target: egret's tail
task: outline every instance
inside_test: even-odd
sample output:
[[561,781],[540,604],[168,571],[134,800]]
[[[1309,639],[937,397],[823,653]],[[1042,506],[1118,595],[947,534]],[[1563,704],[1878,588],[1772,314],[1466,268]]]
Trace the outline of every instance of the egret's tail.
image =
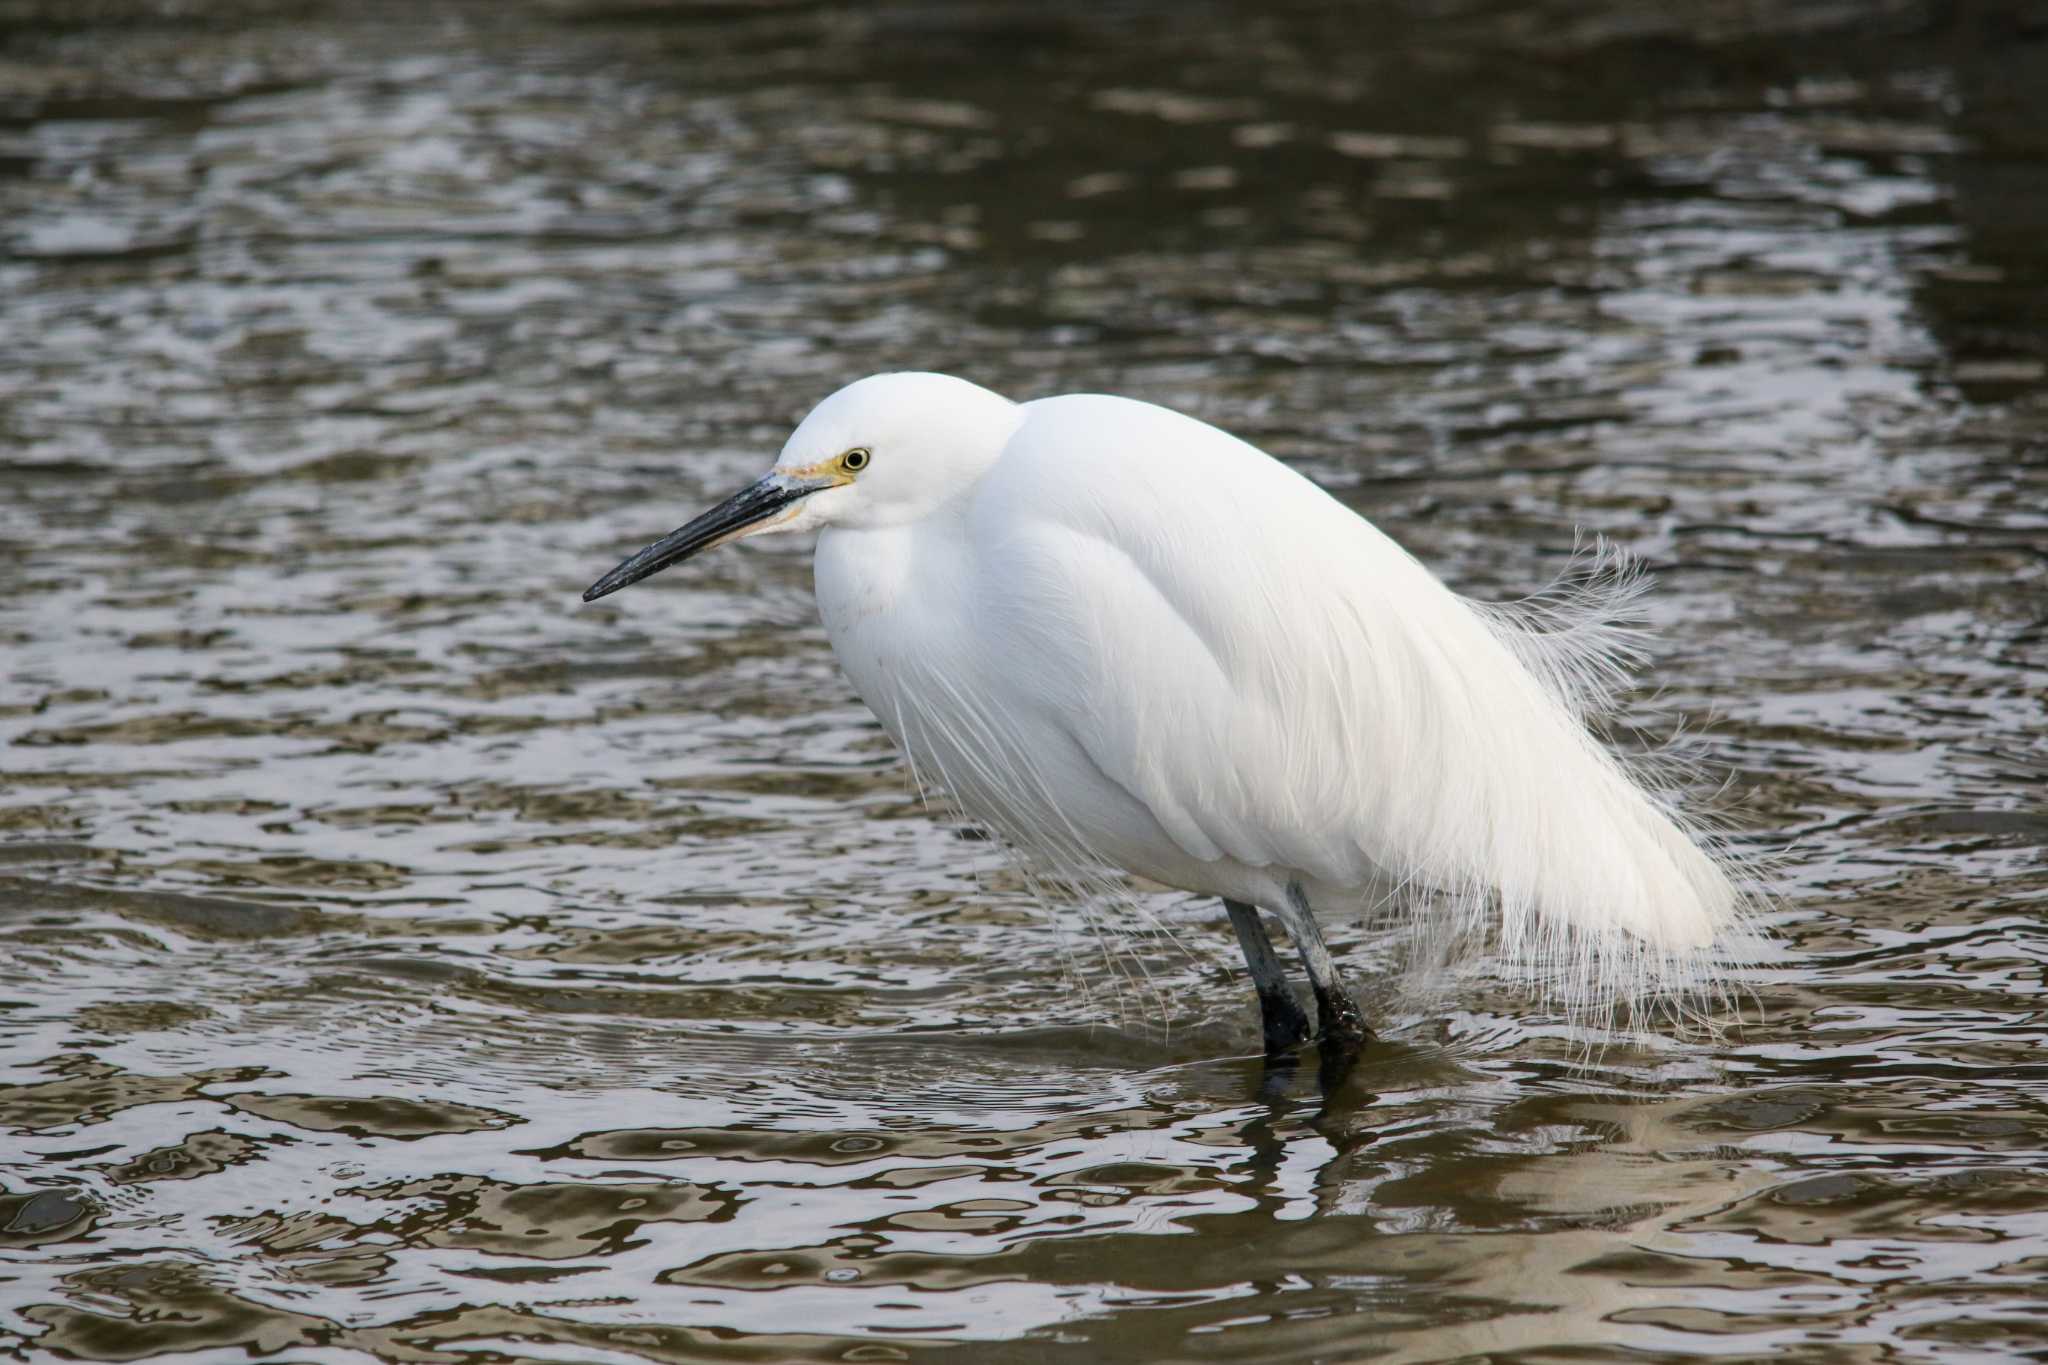
[[[1438,962],[1453,961],[1458,946],[1490,939],[1494,970],[1577,1013],[1648,1009],[1686,1020],[1708,1019],[1732,1002],[1731,967],[1756,953],[1754,872],[1704,817],[1680,805],[1679,793],[1699,787],[1700,774],[1674,740],[1625,754],[1599,732],[1615,720],[1646,640],[1637,608],[1648,581],[1635,560],[1598,541],[1543,592],[1513,604],[1467,604],[1491,641],[1463,640],[1466,649],[1502,646],[1513,660],[1491,675],[1474,670],[1473,711],[1493,733],[1484,788],[1425,862],[1434,869],[1417,921]],[[1482,831],[1476,840],[1450,831]]]

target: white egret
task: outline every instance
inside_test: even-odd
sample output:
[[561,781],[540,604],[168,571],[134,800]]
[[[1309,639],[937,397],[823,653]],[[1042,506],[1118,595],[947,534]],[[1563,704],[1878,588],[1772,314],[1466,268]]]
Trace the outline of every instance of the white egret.
[[1326,1041],[1350,1047],[1370,1036],[1328,953],[1313,911],[1398,903],[1429,933],[1489,933],[1503,961],[1570,999],[1633,1002],[1711,986],[1722,945],[1744,932],[1745,896],[1684,818],[1586,730],[1623,680],[1631,644],[1610,618],[1629,585],[1583,585],[1517,609],[1460,598],[1384,534],[1298,473],[1224,431],[1158,406],[1113,396],[1069,395],[1020,404],[956,377],[896,372],[862,379],[825,398],[799,425],[762,479],[623,562],[584,592],[592,601],[710,548],[751,535],[818,528],[814,591],[837,660],[913,767],[1028,858],[1069,877],[1108,867],[1223,899],[1260,997],[1268,1050],[1284,1051],[1309,1035],[1258,912],[1282,920],[1305,965]]

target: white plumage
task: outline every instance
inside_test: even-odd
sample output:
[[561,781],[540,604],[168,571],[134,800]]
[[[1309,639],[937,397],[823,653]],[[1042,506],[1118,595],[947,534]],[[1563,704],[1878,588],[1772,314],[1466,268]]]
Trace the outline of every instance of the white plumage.
[[1103,866],[1287,914],[1291,892],[1319,911],[1397,905],[1446,942],[1487,930],[1500,962],[1574,1004],[1680,996],[1711,983],[1716,956],[1744,932],[1745,896],[1678,817],[1585,729],[1625,676],[1632,639],[1611,617],[1635,592],[1628,575],[1597,571],[1588,586],[1516,609],[1461,599],[1383,533],[1294,471],[1217,428],[1153,405],[1104,395],[1065,396],[1020,404],[946,375],[887,374],[856,382],[825,400],[794,432],[769,478],[731,503],[781,501],[735,529],[714,511],[640,554],[591,589],[598,596],[704,547],[759,530],[818,527],[817,602],[839,662],[925,782],[936,785],[1039,865],[1072,877]]

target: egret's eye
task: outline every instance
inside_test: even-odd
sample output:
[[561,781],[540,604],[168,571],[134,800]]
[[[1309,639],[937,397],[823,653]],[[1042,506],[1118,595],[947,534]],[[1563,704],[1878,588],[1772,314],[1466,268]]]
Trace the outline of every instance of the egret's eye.
[[839,457],[842,468],[849,472],[858,473],[869,465],[872,457],[871,451],[866,448],[852,448]]

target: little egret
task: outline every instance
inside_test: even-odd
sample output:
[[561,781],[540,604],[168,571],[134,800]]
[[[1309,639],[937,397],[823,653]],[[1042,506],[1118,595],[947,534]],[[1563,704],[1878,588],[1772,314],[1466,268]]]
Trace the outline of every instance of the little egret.
[[1258,992],[1268,1052],[1285,1052],[1310,1034],[1258,912],[1282,921],[1309,977],[1325,1043],[1354,1048],[1371,1035],[1333,963],[1313,911],[1395,905],[1444,942],[1487,934],[1508,966],[1569,999],[1641,1004],[1711,986],[1724,944],[1743,933],[1746,900],[1729,871],[1677,809],[1587,731],[1622,684],[1634,646],[1612,617],[1634,585],[1599,576],[1514,607],[1460,598],[1373,525],[1259,449],[1189,416],[1119,396],[1069,395],[1020,404],[957,377],[894,372],[859,380],[830,395],[800,423],[764,477],[621,563],[583,593],[593,601],[701,552],[751,535],[816,529],[815,596],[837,660],[913,768],[1031,861],[1081,883],[1112,868],[1222,899]]

